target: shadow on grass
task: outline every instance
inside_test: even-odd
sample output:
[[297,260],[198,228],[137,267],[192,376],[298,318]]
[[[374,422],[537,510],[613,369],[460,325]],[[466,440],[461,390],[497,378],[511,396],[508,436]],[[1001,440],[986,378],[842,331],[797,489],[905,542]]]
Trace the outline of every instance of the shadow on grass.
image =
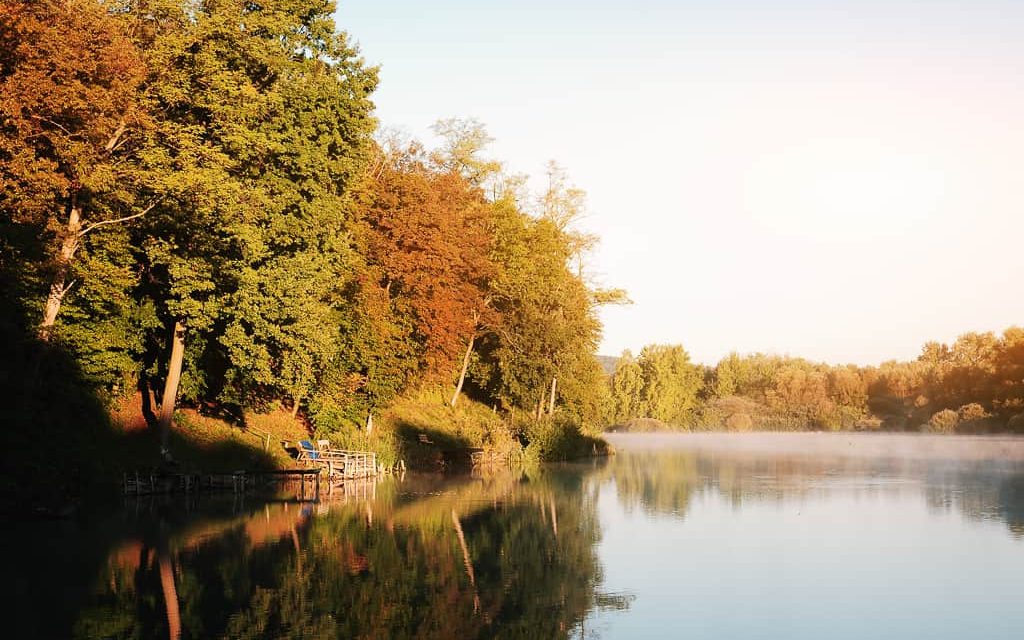
[[0,512],[41,517],[69,515],[79,503],[112,500],[117,497],[123,472],[135,471],[198,472],[226,472],[242,469],[262,469],[274,467],[273,457],[256,445],[230,440],[204,442],[188,439],[180,428],[171,432],[171,449],[176,463],[168,464],[159,456],[159,439],[155,429],[124,430],[112,422],[105,401],[84,377],[73,358],[58,345],[49,345],[12,330],[12,322],[1,327],[0,386],[4,391],[0,401],[0,459],[4,473],[0,485]]
[[439,429],[428,424],[405,418],[397,418],[394,423],[394,429],[400,440],[404,458],[409,468],[423,470],[439,470],[450,462],[453,452],[468,451],[474,446],[468,439]]

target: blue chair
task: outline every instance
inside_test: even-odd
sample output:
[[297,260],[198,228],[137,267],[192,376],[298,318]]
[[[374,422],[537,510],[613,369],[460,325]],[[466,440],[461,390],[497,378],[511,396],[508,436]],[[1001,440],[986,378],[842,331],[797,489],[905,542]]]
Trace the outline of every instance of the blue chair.
[[308,460],[315,461],[320,458],[320,451],[313,445],[311,441],[303,440],[299,442],[300,453],[299,451],[299,460]]

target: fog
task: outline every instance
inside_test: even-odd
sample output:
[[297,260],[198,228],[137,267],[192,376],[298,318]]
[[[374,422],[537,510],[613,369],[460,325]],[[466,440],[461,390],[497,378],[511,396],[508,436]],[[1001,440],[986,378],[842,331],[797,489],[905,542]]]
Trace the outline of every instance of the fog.
[[796,455],[813,457],[828,456],[964,461],[1024,461],[1024,436],[957,436],[920,434],[828,433],[656,433],[634,434],[610,433],[604,436],[619,451],[662,449],[686,449],[711,452],[790,456]]

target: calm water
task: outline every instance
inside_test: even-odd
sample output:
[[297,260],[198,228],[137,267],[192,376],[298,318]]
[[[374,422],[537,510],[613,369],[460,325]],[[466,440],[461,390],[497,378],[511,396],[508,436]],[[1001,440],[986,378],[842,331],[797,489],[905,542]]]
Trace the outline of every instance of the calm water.
[[211,496],[131,499],[114,511],[68,522],[4,525],[0,537],[6,557],[0,599],[7,612],[3,637],[114,638],[478,638],[928,638],[1020,639],[1024,631],[1024,440],[811,434],[807,435],[613,436],[621,454],[610,459],[527,472],[456,478],[416,476],[348,486],[317,503],[298,503],[284,492],[273,500]]

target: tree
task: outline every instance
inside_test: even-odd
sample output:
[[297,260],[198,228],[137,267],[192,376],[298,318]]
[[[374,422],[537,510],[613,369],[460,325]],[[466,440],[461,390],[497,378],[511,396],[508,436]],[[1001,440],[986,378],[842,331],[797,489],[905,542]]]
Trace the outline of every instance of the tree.
[[[314,387],[330,361],[340,361],[339,311],[358,273],[348,192],[365,166],[373,123],[368,96],[377,83],[375,69],[367,69],[343,36],[335,33],[331,3],[313,0],[267,5],[238,1],[196,3],[181,28],[158,34],[149,50],[151,68],[162,70],[150,89],[163,118],[144,161],[165,171],[161,203],[148,218],[140,257],[145,274],[144,294],[154,300],[170,332],[173,354],[188,333],[192,345],[181,359],[171,358],[165,377],[164,428],[173,409],[178,378],[193,397],[209,392],[236,403],[258,403],[285,396],[296,406]],[[181,362],[195,363],[187,377],[180,374]]]
[[74,283],[93,274],[73,272],[72,263],[88,234],[141,217],[152,207],[132,159],[151,124],[141,90],[147,69],[142,56],[128,35],[127,22],[94,0],[7,0],[0,5],[0,206],[12,224],[29,226],[44,240],[50,257],[37,276],[49,281],[38,332],[40,339],[49,340],[65,296]]
[[432,154],[432,160],[444,172],[461,175],[475,187],[481,187],[490,179],[498,175],[501,170],[501,163],[494,160],[481,158],[481,153],[493,140],[482,123],[474,119],[465,119],[452,118],[439,120],[431,128],[442,140],[442,146]]
[[380,286],[389,297],[392,313],[408,317],[418,349],[418,372],[428,381],[440,381],[451,376],[465,343],[470,343],[462,362],[469,360],[475,333],[488,307],[487,286],[493,271],[490,258],[489,207],[479,190],[465,177],[444,165],[433,167],[417,144],[403,149],[382,150],[370,179],[360,195],[361,214],[366,224],[367,257]]
[[643,375],[643,387],[641,397],[641,407],[646,417],[681,426],[687,423],[698,402],[698,395],[703,383],[703,377],[699,368],[690,362],[689,355],[681,345],[648,345],[642,349],[639,358],[639,366]]
[[611,393],[614,406],[614,419],[619,422],[624,422],[634,418],[642,417],[641,400],[641,395],[643,387],[643,373],[637,361],[629,350],[625,350],[616,364],[615,370],[611,380]]

